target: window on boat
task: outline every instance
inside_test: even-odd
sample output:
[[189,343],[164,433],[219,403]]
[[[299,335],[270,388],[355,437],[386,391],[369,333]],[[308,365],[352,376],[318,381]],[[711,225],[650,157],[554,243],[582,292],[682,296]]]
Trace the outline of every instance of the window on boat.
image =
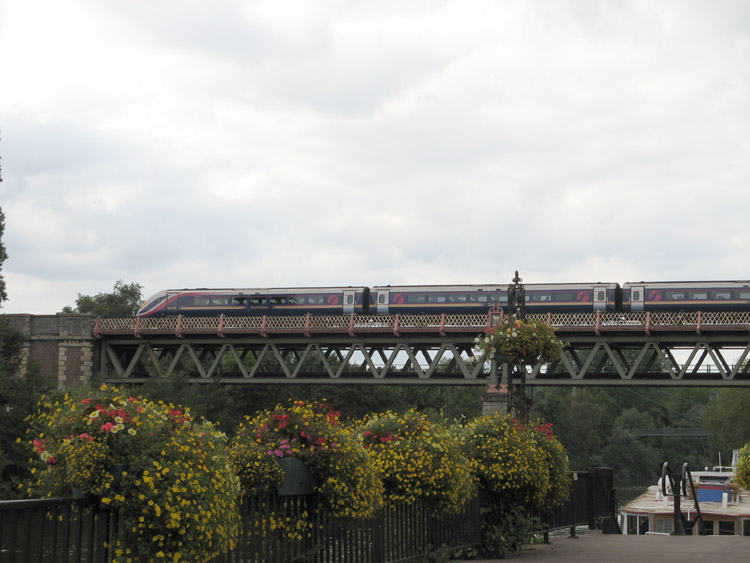
[[671,518],[661,518],[657,519],[657,533],[672,533],[673,529],[673,522]]
[[704,520],[704,528],[705,526],[706,535],[714,535],[714,521],[712,520]]
[[627,527],[627,535],[645,535],[649,530],[649,520],[648,516],[631,515],[627,515],[627,519],[626,523]]
[[735,522],[732,520],[726,521],[728,520],[719,520],[719,535],[735,535]]

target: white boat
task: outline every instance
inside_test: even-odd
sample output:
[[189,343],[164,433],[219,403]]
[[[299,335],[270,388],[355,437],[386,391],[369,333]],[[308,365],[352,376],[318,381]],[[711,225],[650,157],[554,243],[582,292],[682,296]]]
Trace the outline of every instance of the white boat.
[[[684,533],[691,534],[750,536],[750,491],[738,486],[734,480],[736,461],[736,453],[731,467],[718,466],[713,469],[686,473],[692,478],[692,487],[686,477],[684,486],[675,485],[676,492],[680,495],[679,504]],[[648,490],[621,508],[620,515],[620,528],[625,535],[668,534],[680,533],[679,524],[675,525],[675,500],[669,478],[663,488],[660,478],[658,485],[649,486]]]

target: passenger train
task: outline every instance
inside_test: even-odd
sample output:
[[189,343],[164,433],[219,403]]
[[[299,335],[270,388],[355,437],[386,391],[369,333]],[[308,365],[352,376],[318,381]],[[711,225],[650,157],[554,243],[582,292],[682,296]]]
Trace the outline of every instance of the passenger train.
[[[144,302],[136,316],[143,317],[188,315],[195,316],[331,315],[354,314],[372,315],[389,314],[481,314],[493,307],[508,308],[508,285],[425,285],[421,286],[321,287],[246,289],[179,289],[161,291]],[[750,281],[677,281],[668,282],[586,283],[558,284],[526,284],[526,313],[624,312],[699,311],[750,311]]]

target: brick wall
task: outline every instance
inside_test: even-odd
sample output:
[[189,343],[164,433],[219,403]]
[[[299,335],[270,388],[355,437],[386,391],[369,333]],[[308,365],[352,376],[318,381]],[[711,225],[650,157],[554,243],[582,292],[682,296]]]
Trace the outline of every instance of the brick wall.
[[[25,358],[35,360],[41,367],[42,373],[55,380],[60,389],[78,382],[90,380],[94,372],[96,344],[97,340],[93,336],[92,331],[94,319],[91,315],[63,315],[32,315],[5,315],[11,326],[24,333],[27,337],[24,353]],[[26,369],[26,362],[23,362],[22,371]]]

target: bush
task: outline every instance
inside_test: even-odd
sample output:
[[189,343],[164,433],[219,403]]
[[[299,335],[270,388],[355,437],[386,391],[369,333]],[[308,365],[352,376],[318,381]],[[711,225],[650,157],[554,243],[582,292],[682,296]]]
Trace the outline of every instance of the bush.
[[189,412],[175,406],[149,401],[140,397],[123,395],[118,389],[104,385],[98,390],[79,398],[66,394],[61,402],[40,401],[39,410],[31,421],[31,442],[39,457],[34,473],[35,478],[26,491],[31,495],[54,496],[69,496],[72,490],[99,497],[102,504],[120,509],[121,531],[114,549],[113,563],[151,561],[206,561],[232,547],[235,541],[239,519],[237,503],[240,490],[239,483],[230,466],[226,439],[210,422],[193,420]]
[[509,505],[529,503],[542,508],[549,508],[561,504],[569,496],[568,462],[563,447],[554,436],[551,425],[538,423],[525,427],[508,415],[495,414],[475,418],[461,429],[463,451],[472,462],[473,469],[481,487],[490,492],[501,494]]
[[476,494],[476,485],[469,462],[462,450],[457,437],[441,424],[431,423],[424,414],[412,409],[403,415],[390,412],[370,416],[361,423],[361,430],[363,443],[385,487],[385,501],[391,505],[401,502],[408,503],[421,502],[437,512],[446,513],[459,513]]
[[340,414],[324,402],[313,404],[292,400],[288,406],[264,411],[246,419],[240,426],[231,444],[232,461],[246,491],[277,486],[281,480],[280,466],[275,460],[286,457],[296,457],[302,460],[316,476],[315,490],[323,499],[327,510],[335,517],[356,519],[372,517],[382,505],[382,487],[374,468],[354,432],[340,423]]

